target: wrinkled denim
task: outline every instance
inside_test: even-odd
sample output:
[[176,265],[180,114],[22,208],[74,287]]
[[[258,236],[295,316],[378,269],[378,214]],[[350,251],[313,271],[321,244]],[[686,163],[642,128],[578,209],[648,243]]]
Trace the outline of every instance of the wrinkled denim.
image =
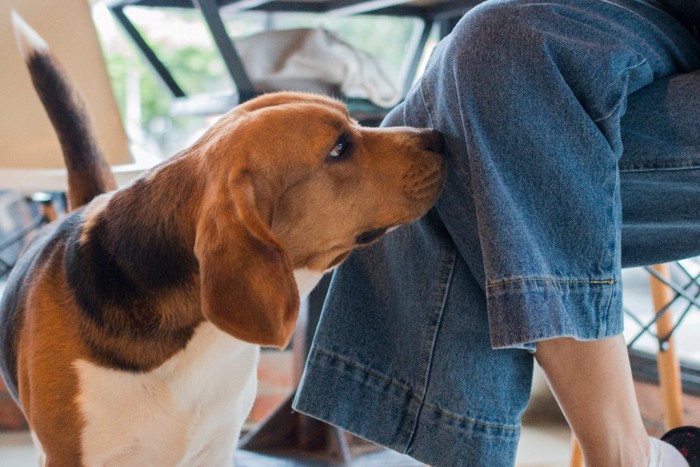
[[471,10],[437,47],[422,78],[383,124],[438,128],[445,135],[449,170],[445,189],[435,208],[418,223],[398,229],[372,248],[354,253],[335,273],[294,408],[435,466],[513,466],[520,429],[520,419],[528,400],[532,375],[532,353],[538,340],[564,336],[590,341],[622,333],[621,267],[668,261],[700,254],[700,71],[700,45],[678,21],[650,1],[624,0],[489,1]]

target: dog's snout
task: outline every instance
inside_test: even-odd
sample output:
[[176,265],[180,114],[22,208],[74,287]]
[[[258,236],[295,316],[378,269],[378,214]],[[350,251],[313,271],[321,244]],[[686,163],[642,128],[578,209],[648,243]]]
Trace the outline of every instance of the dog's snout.
[[429,151],[439,153],[443,153],[445,144],[443,134],[436,130],[427,130],[424,136],[424,148]]

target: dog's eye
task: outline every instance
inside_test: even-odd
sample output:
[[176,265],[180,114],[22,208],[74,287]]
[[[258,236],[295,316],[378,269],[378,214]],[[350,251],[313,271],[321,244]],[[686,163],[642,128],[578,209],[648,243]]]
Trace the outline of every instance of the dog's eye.
[[328,159],[335,161],[340,160],[349,155],[349,151],[351,144],[345,136],[340,136],[335,145],[328,155]]

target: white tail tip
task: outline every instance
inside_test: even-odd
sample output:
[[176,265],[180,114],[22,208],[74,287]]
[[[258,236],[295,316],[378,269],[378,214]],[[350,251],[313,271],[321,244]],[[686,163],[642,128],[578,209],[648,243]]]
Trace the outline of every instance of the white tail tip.
[[48,46],[44,39],[23,19],[21,15],[14,10],[11,13],[16,39],[22,55],[25,60],[32,56],[34,53],[48,50]]

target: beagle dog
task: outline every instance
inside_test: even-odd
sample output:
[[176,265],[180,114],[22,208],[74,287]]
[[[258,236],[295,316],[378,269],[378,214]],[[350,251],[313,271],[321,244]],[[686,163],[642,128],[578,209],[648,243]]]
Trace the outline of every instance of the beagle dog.
[[254,401],[259,346],[286,347],[294,328],[300,300],[324,274],[342,262],[354,248],[371,243],[393,228],[418,219],[436,202],[446,174],[441,135],[434,130],[403,128],[361,128],[339,101],[320,96],[288,92],[264,95],[234,108],[210,128],[193,146],[166,160],[123,189],[117,187],[97,143],[84,107],[42,39],[16,16],[15,29],[32,78],[61,142],[68,171],[70,214],[40,231],[23,253],[8,282],[0,309],[0,365],[5,383],[28,419],[43,464],[50,466],[231,466],[237,438]]

